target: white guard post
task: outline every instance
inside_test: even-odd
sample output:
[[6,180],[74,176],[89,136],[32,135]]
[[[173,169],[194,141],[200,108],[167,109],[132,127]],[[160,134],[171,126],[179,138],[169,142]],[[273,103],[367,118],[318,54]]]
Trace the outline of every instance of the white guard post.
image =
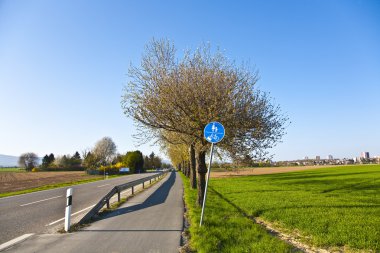
[[72,200],[73,188],[68,188],[67,191],[66,197],[67,197],[65,213],[65,221],[64,228],[66,232],[68,232],[70,228],[71,209],[72,205]]

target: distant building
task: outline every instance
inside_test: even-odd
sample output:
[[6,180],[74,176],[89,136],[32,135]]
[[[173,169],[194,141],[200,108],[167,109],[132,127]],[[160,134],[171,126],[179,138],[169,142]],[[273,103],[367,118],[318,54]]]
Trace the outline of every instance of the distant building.
[[362,152],[361,154],[361,158],[369,159],[370,157],[369,152]]
[[304,160],[309,160],[309,158],[310,157],[306,156],[305,155]]
[[329,160],[333,160],[333,156],[332,155],[328,155],[327,159]]
[[320,156],[316,156],[316,160],[319,161],[320,160]]

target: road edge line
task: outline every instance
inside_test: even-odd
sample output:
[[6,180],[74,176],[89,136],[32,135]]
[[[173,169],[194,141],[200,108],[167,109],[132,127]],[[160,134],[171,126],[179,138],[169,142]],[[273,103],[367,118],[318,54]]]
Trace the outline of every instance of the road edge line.
[[25,234],[16,238],[13,239],[0,245],[0,251],[6,250],[7,249],[13,246],[26,240],[30,237],[34,235],[34,233],[29,233],[31,234]]
[[[97,204],[93,204],[95,205],[92,205],[83,209],[80,210],[76,212],[71,214],[71,217],[76,215],[87,210],[88,209],[89,209],[95,206]],[[63,218],[56,220],[44,226],[47,226],[45,227],[53,225],[60,222],[61,220],[62,222],[65,218],[64,216]]]

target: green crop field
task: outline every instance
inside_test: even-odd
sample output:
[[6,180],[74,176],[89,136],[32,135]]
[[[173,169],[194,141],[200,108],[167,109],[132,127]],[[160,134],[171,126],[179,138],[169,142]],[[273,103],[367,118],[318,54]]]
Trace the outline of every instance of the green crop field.
[[369,165],[365,166],[347,166],[278,174],[224,178],[210,178],[204,227],[198,228],[200,209],[194,205],[196,192],[185,187],[185,199],[189,208],[191,246],[200,252],[281,252],[292,251],[290,247],[286,247],[283,242],[271,235],[263,228],[250,218],[257,217],[271,223],[278,230],[298,237],[303,243],[331,250],[350,252],[380,252],[380,165]]

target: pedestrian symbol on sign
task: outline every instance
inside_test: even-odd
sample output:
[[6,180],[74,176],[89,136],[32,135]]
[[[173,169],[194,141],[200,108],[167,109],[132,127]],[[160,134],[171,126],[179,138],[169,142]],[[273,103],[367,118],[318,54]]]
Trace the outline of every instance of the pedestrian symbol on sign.
[[225,134],[225,132],[224,128],[222,124],[218,122],[211,122],[205,127],[204,132],[204,136],[207,141],[211,143],[216,143],[222,140]]

